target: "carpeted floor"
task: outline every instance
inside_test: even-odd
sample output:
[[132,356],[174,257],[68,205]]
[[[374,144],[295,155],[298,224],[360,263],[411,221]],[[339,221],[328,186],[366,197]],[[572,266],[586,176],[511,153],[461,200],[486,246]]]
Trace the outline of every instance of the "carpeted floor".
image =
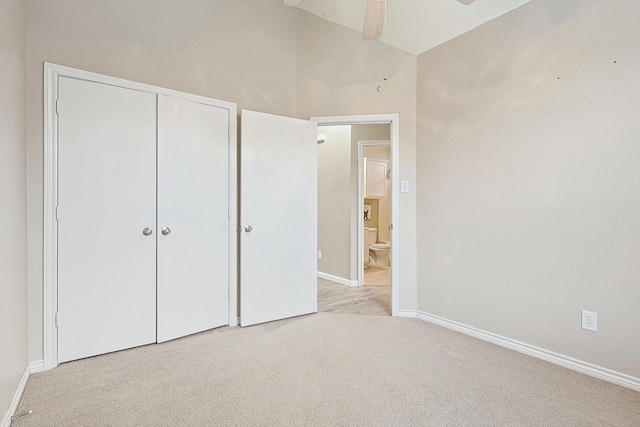
[[247,328],[223,328],[162,344],[148,346],[64,364],[55,369],[32,375],[17,412],[33,409],[33,414],[13,422],[13,427],[36,426],[444,426],[636,426],[640,425],[640,393],[614,385],[415,319],[323,313]]

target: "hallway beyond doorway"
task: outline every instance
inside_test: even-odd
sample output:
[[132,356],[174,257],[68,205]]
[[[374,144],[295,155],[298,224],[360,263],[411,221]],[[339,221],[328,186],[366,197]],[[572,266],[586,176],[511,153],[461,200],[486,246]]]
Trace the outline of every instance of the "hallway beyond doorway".
[[350,287],[327,280],[322,278],[318,278],[318,312],[330,312],[348,314],[387,316],[391,316],[390,301],[391,286],[376,286]]

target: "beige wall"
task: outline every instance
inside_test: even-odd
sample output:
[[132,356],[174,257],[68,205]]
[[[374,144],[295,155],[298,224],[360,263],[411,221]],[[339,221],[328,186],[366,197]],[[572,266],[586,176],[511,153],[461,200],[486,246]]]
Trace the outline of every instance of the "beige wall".
[[[545,1],[535,0],[530,3],[418,57],[418,206],[418,309],[439,316],[640,378],[640,164],[640,1]],[[598,333],[581,329],[580,309],[598,312]]]
[[8,1],[0,1],[0,222],[0,422],[5,416],[22,375],[28,363],[27,350],[28,323],[27,318],[27,238],[26,209],[27,203],[26,170],[25,119],[25,63],[26,59],[25,40],[25,7],[21,1]]
[[[301,10],[298,13],[298,117],[399,113],[399,179],[415,183],[416,56],[389,46],[387,52],[387,74],[389,80],[383,83],[381,92],[376,92],[377,78],[377,43],[363,40],[360,33],[321,19]],[[399,305],[401,309],[415,310],[416,306],[415,207],[415,191],[399,194],[399,217],[395,225],[397,230],[399,263]],[[352,274],[356,274],[357,265],[353,264]],[[356,232],[355,225],[351,229]],[[356,241],[352,235],[352,242]]]
[[351,259],[350,242],[352,217],[351,206],[351,125],[343,126],[327,126],[319,127],[318,132],[325,135],[325,142],[318,145],[318,250],[322,252],[322,259],[318,259],[318,271],[345,279],[350,280]]
[[78,1],[45,0],[27,2],[27,110],[29,245],[29,318],[30,322],[29,353],[30,360],[42,359],[42,274],[43,122],[43,61],[50,62],[237,103],[238,107],[296,117],[296,10],[284,6],[281,0],[237,1],[226,0],[210,1],[130,1],[122,2],[86,0]]

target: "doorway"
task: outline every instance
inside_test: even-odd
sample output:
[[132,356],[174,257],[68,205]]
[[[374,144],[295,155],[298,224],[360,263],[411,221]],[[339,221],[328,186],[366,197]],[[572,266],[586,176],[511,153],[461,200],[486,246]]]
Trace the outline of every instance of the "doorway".
[[[397,248],[397,228],[393,221],[398,218],[399,194],[398,183],[398,114],[385,115],[325,117],[312,117],[311,120],[318,123],[319,147],[331,137],[332,133],[346,133],[353,129],[353,138],[349,138],[350,145],[340,147],[349,160],[334,158],[330,163],[333,169],[324,170],[319,166],[319,177],[324,176],[324,182],[319,180],[318,231],[318,284],[329,281],[343,286],[334,288],[330,294],[337,299],[337,294],[345,294],[354,306],[362,303],[351,290],[361,292],[364,298],[380,298],[370,294],[374,290],[379,291],[381,287],[365,286],[364,270],[366,245],[363,241],[364,235],[364,193],[363,189],[364,149],[367,142],[372,146],[388,146],[389,154],[386,178],[388,178],[388,193],[390,208],[386,238],[381,240],[387,241]],[[390,286],[386,288],[388,304],[385,314],[398,315],[398,269],[390,267],[397,264],[398,250],[389,251],[388,258]],[[338,189],[340,206],[334,206],[326,211],[332,211],[340,214],[323,218],[323,197],[328,198],[334,189]],[[359,132],[368,125],[379,130],[386,128],[386,133],[370,134]],[[336,258],[336,252],[340,252],[342,256]],[[340,236],[337,242],[332,235]],[[344,211],[348,211],[346,223]],[[383,243],[377,237],[375,243]],[[319,311],[321,311],[321,303],[319,299]],[[332,255],[334,263],[329,262]],[[331,245],[326,242],[336,243]]]
[[390,160],[390,140],[366,141],[358,140],[357,144],[358,150],[358,212],[361,212],[362,225],[358,224],[358,240],[361,244],[363,261],[358,263],[358,280],[359,286],[380,286],[391,287],[391,254],[392,250],[391,229],[391,189],[392,191]]

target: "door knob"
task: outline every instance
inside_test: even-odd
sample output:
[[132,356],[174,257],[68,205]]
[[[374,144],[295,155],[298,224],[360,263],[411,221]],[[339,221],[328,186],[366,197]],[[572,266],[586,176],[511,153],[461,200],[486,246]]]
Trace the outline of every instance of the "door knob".
[[169,235],[171,233],[171,229],[167,227],[166,227],[164,228],[163,228],[161,232],[162,232],[163,235]]
[[252,226],[249,225],[245,227],[245,232],[250,233],[252,230]]
[[153,232],[153,230],[147,227],[143,229],[143,234],[146,236],[148,236],[152,234]]

